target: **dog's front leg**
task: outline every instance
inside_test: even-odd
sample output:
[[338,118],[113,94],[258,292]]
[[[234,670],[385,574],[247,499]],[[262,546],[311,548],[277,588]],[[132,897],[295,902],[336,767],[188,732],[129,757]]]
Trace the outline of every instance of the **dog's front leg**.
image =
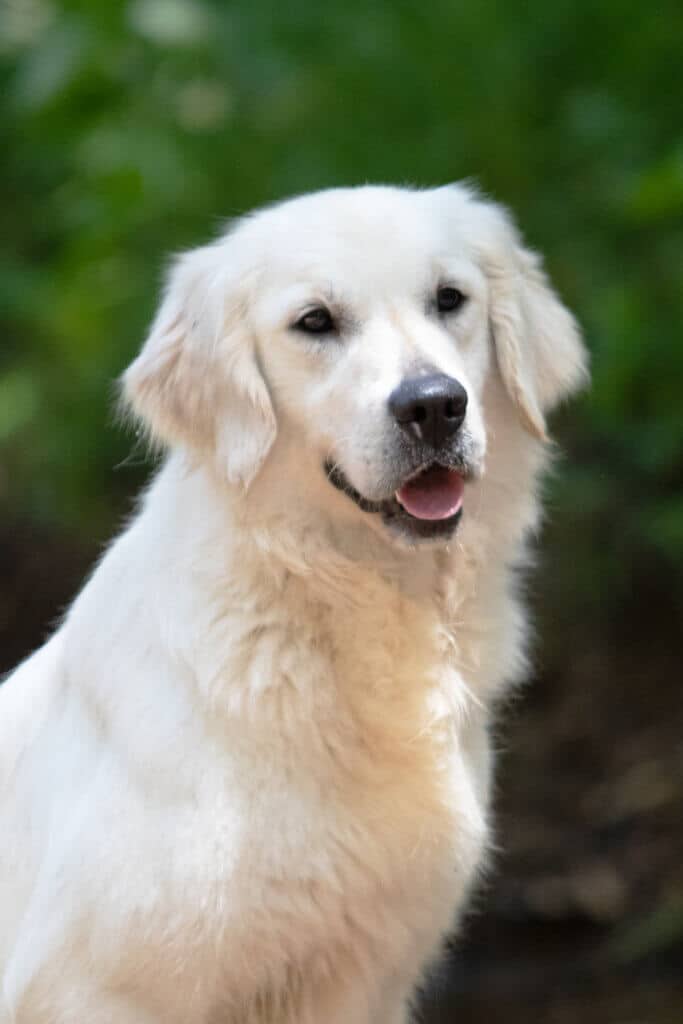
[[399,1000],[392,1000],[390,1004],[386,1004],[379,1010],[367,1011],[367,1004],[361,1001],[347,1000],[332,1017],[325,1018],[325,1024],[410,1024],[412,1017],[407,997]]
[[368,991],[365,987],[351,988],[341,991],[324,1001],[323,1005],[317,1008],[313,1016],[316,1021],[325,1021],[325,1024],[408,1024],[412,1019],[409,1002],[414,987],[403,984],[389,993],[385,988],[380,994],[376,991]]
[[[59,914],[62,905],[51,907],[46,893],[39,891],[27,915],[11,956],[0,975],[0,1024],[106,1024],[169,1024],[152,1011],[144,998],[123,991],[114,977],[110,964],[102,971],[78,925],[66,912]],[[49,892],[57,892],[58,886],[51,875]]]
[[71,981],[65,979],[63,987],[46,992],[40,992],[30,989],[0,1007],[0,1024],[73,1024],[87,1021],[87,1024],[166,1024],[135,1005],[128,1000],[96,989],[80,979]]
[[413,1020],[411,1001],[414,994],[414,985],[404,986],[398,986],[393,990],[385,995],[382,1001],[380,1009],[376,1017],[377,1024],[410,1024]]

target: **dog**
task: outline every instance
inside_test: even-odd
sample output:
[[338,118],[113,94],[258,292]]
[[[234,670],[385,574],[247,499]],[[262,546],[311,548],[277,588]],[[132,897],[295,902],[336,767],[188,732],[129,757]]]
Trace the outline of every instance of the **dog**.
[[525,673],[526,617],[515,583],[539,516],[538,481],[549,455],[546,414],[587,380],[587,361],[577,328],[504,210],[462,184],[422,190],[379,186],[326,190],[279,203],[238,220],[216,241],[177,259],[145,346],[123,376],[123,401],[165,458],[131,522],[108,550],[53,636],[0,687],[0,1022],[11,1024],[407,1024],[415,991],[454,927],[490,848],[491,717],[500,695]]

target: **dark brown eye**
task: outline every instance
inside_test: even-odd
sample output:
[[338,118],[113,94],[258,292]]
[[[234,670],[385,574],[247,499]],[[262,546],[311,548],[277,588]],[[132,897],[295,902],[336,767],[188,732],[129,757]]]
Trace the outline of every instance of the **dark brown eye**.
[[436,297],[438,310],[445,313],[456,311],[464,304],[466,297],[459,289],[451,286],[443,286],[438,288]]
[[328,310],[323,307],[317,307],[304,314],[293,326],[298,330],[312,334],[323,334],[331,332],[335,329],[334,321]]

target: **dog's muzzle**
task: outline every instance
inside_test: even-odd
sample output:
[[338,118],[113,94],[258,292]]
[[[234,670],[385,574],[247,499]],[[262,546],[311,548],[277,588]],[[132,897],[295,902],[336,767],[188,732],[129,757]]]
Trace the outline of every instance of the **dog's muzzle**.
[[387,527],[406,539],[446,539],[451,536],[461,518],[465,484],[467,477],[466,471],[436,462],[432,462],[410,475],[391,496],[379,501],[368,500],[351,484],[339,466],[328,460],[324,467],[327,477],[334,486],[345,494],[364,512],[380,516]]

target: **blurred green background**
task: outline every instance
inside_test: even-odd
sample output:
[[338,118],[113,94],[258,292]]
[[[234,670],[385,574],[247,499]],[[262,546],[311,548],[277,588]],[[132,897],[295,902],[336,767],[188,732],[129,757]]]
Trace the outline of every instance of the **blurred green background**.
[[500,809],[503,849],[494,888],[480,898],[481,911],[428,1002],[425,1021],[450,1020],[452,997],[461,1021],[489,1020],[511,998],[523,1019],[531,1006],[547,1020],[679,1021],[682,1010],[676,961],[683,931],[683,854],[678,812],[683,784],[679,641],[683,600],[683,344],[683,7],[679,0],[496,3],[489,0],[262,2],[4,0],[0,6],[1,255],[0,277],[0,669],[37,643],[149,470],[113,419],[113,381],[137,349],[154,307],[167,254],[208,239],[225,218],[284,195],[330,185],[377,181],[434,184],[469,176],[514,210],[530,244],[544,252],[553,281],[582,324],[593,356],[593,390],[559,417],[556,432],[566,453],[548,487],[549,520],[533,590],[540,638],[536,687],[515,709],[503,740]]

